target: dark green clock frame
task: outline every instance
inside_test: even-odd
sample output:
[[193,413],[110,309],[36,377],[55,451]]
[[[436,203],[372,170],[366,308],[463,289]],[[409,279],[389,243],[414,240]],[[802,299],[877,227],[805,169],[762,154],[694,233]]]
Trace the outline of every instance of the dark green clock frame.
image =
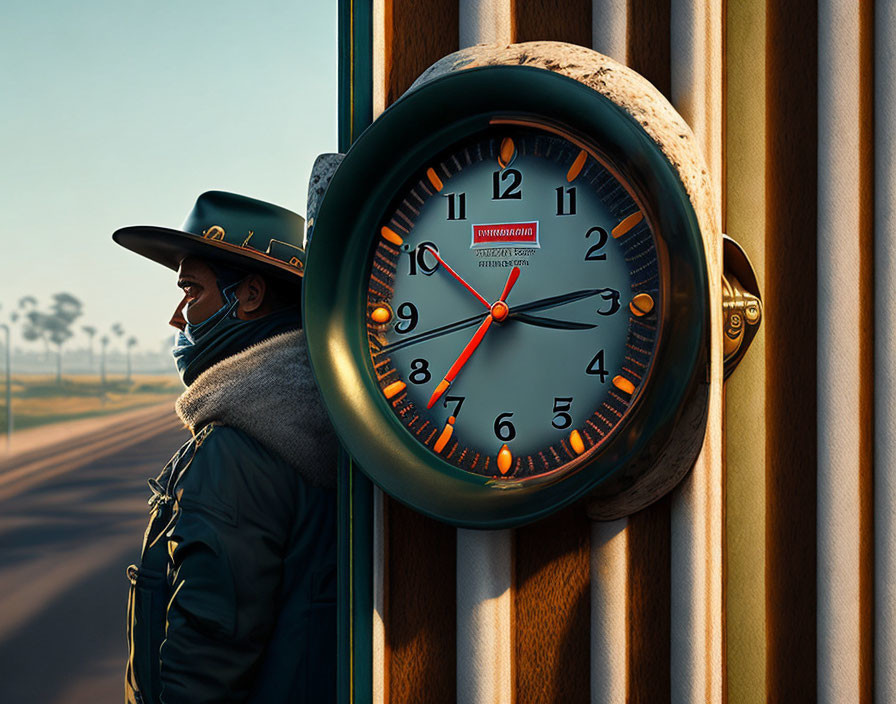
[[[304,289],[304,319],[314,373],[343,444],[368,476],[388,494],[431,517],[459,526],[492,529],[511,527],[538,519],[587,494],[606,496],[631,488],[673,441],[673,433],[690,398],[706,394],[709,325],[707,267],[697,217],[677,172],[651,138],[630,115],[603,95],[568,77],[537,68],[518,66],[490,66],[468,69],[437,78],[409,92],[387,110],[355,141],[330,183],[316,216],[314,237],[308,248]],[[371,243],[397,190],[445,147],[488,127],[491,119],[520,119],[560,128],[594,147],[634,186],[655,230],[661,266],[663,322],[651,373],[642,392],[617,432],[578,468],[548,482],[504,484],[456,469],[419,444],[393,415],[375,380],[366,337],[366,288]]]

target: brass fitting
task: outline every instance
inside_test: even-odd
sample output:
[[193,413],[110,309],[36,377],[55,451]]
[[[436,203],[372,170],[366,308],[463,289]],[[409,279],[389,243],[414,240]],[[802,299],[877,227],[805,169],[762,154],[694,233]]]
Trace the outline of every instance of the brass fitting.
[[736,241],[724,234],[723,253],[723,338],[724,378],[728,378],[737,366],[751,343],[760,325],[762,316],[762,301],[754,270],[746,254]]

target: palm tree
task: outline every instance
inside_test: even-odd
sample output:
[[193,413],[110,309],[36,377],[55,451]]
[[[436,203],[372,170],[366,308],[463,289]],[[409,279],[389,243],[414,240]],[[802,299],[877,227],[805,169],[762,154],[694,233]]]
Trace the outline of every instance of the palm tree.
[[63,318],[53,315],[45,317],[43,321],[48,339],[56,346],[57,362],[57,370],[56,381],[57,385],[61,384],[62,378],[62,348],[64,344],[72,335],[67,322]]
[[[116,322],[110,326],[110,332],[118,338],[120,338],[126,333],[121,323]],[[106,345],[109,341],[109,336],[106,336]],[[103,378],[105,379],[105,374],[103,374]]]
[[88,336],[89,342],[88,350],[89,360],[89,365],[92,369],[93,359],[93,339],[97,332],[96,328],[92,326],[82,326],[82,331]]
[[62,360],[62,345],[74,335],[70,327],[76,319],[82,315],[83,306],[80,300],[69,293],[61,292],[53,295],[53,302],[50,309],[51,313],[45,317],[44,323],[49,339],[57,348],[57,384],[61,384]]
[[62,292],[53,295],[53,302],[51,306],[52,313],[70,324],[83,313],[83,304],[78,298],[68,293]]
[[101,348],[101,384],[104,388],[106,384],[106,352],[109,341],[109,337],[105,335],[100,338]]
[[131,349],[136,346],[138,342],[136,337],[132,336],[128,338],[126,345],[127,359],[127,380],[130,384],[131,378]]
[[22,333],[26,340],[33,341],[43,338],[45,345],[45,352],[47,352],[47,344],[40,327],[31,317],[31,314],[37,314],[37,300],[34,296],[28,295],[20,298],[18,302],[18,307],[23,313],[25,326]]
[[40,340],[44,345],[44,357],[46,360],[49,356],[48,321],[49,316],[35,308],[30,308],[25,314],[25,323],[22,334],[25,339],[32,342]]

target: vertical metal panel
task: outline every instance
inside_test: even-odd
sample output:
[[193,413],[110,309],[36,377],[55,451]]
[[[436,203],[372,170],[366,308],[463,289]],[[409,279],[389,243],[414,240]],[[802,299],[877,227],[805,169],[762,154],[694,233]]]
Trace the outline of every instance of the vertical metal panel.
[[[766,614],[765,610],[766,468],[767,436],[763,418],[765,414],[767,367],[777,353],[761,326],[749,351],[725,386],[726,523],[727,578],[726,583],[728,704],[752,704],[766,692]],[[752,260],[761,290],[765,292],[766,224],[766,136],[765,61],[766,11],[764,2],[728,2],[726,12],[726,208],[727,232],[745,248]]]
[[386,100],[387,84],[386,79],[387,47],[391,42],[391,0],[371,0],[372,8],[372,60],[371,64],[372,82],[372,116],[375,120],[385,109],[387,105]]
[[[386,548],[384,495],[379,488],[374,487],[373,526],[372,604],[372,695],[371,704],[389,704],[389,656],[386,646],[386,568],[388,556]],[[391,40],[391,3],[387,0],[372,0],[372,57],[371,61],[372,83],[372,116],[374,120],[386,109],[386,46]]]
[[860,617],[861,621],[860,660],[861,701],[869,704],[874,701],[874,603],[875,597],[874,574],[875,555],[874,550],[874,476],[875,472],[874,451],[874,405],[875,401],[874,366],[874,327],[876,304],[874,282],[874,244],[875,240],[874,199],[875,182],[874,177],[875,154],[874,149],[874,48],[875,41],[874,2],[860,3],[860,67],[859,71],[860,91],[860,152],[859,156],[863,178],[861,191],[859,235],[861,253],[860,266],[860,295],[863,302],[860,314],[860,326],[863,332],[860,341],[859,358],[864,380],[860,392],[860,454],[861,458],[860,481]]
[[385,629],[387,620],[386,609],[386,568],[387,560],[385,531],[384,496],[380,488],[374,487],[372,521],[373,525],[372,548],[373,559],[372,574],[372,695],[371,704],[387,704],[389,700],[388,688],[389,680],[389,661],[386,651],[386,638]]
[[372,623],[369,617],[372,611],[372,596],[369,588],[355,589],[352,585],[371,585],[372,578],[372,485],[340,447],[338,463],[339,475],[337,498],[337,571],[337,701],[348,704],[370,700],[372,681]]
[[626,55],[626,63],[646,78],[669,99],[671,99],[671,0],[628,0],[628,7],[626,15],[628,41]]
[[676,108],[683,116],[697,137],[707,164],[717,202],[717,212],[722,213],[723,175],[723,104],[722,87],[723,39],[723,0],[671,0],[670,42],[671,50],[671,99]]
[[617,521],[593,523],[591,541],[591,681],[590,688],[592,704],[621,704],[627,702],[628,600],[628,574],[627,519]]
[[585,505],[579,502],[545,519],[516,530],[514,552],[514,677],[517,700],[533,704],[550,704],[561,701],[565,704],[588,704],[589,697],[590,661],[589,655],[590,569],[589,553],[591,528]]
[[875,5],[874,127],[875,163],[875,200],[874,285],[878,304],[875,310],[875,442],[875,484],[874,488],[875,520],[875,701],[879,703],[896,701],[896,317],[889,302],[896,287],[896,84],[893,79],[896,74],[896,3],[879,0]]
[[627,662],[628,674],[628,701],[632,704],[657,704],[671,701],[671,615],[670,611],[671,593],[671,562],[670,529],[671,497],[668,496],[629,518],[627,542],[628,558],[628,589],[626,609],[628,616]]
[[455,692],[455,663],[457,622],[454,607],[461,602],[455,588],[455,566],[454,557],[457,547],[454,529],[423,516],[391,499],[385,503],[388,560],[386,564],[386,645],[389,661],[387,665],[389,700],[395,704],[407,702],[426,702],[430,704],[453,704],[457,698]]
[[512,601],[511,588],[513,532],[509,530],[495,531],[477,531],[457,529],[457,701],[467,704],[509,704],[513,701]]
[[818,701],[824,704],[838,702],[870,702],[870,691],[863,682],[863,639],[871,637],[864,619],[863,533],[862,518],[869,466],[863,449],[864,431],[863,386],[874,383],[871,371],[861,364],[863,340],[871,331],[864,329],[863,306],[873,303],[863,297],[863,213],[867,208],[868,177],[862,155],[863,125],[861,15],[856,4],[845,0],[820,0],[818,11],[818,178],[818,574]]
[[384,0],[385,43],[384,76],[386,87],[385,104],[389,105],[400,97],[404,92],[425,69],[440,58],[458,49],[459,27],[459,12],[457,0],[428,0],[422,3],[415,0]]
[[459,48],[465,48],[480,43],[513,43],[512,10],[514,0],[459,0]]
[[[337,520],[337,701],[346,703],[369,698],[372,684],[371,665],[372,624],[368,617],[372,610],[371,595],[368,589],[353,589],[354,584],[368,585],[372,579],[371,548],[372,511],[371,496],[372,486],[353,464],[345,452],[340,448],[338,463]],[[340,0],[338,11],[338,37],[339,41],[338,66],[338,141],[340,151],[344,152],[371,121],[372,88],[371,83],[371,3],[352,0]]]
[[774,350],[766,367],[766,538],[767,702],[785,704],[811,697],[816,688],[816,439],[817,241],[817,8],[813,2],[795,4],[786,0],[768,0],[766,19],[766,80],[767,130],[766,153],[766,277],[764,325],[767,345]]
[[338,142],[340,152],[345,152],[372,120],[372,59],[371,52],[372,30],[372,11],[371,0],[339,0],[338,31],[339,44],[338,61],[339,101],[338,112]]
[[591,47],[592,33],[591,0],[517,0],[513,5],[514,41],[521,42],[536,40],[546,40],[559,41]]
[[456,655],[457,689],[458,701],[473,704],[508,704],[512,703],[513,683],[512,669],[513,657],[512,530],[478,531],[458,529],[456,543],[457,616]]
[[628,0],[592,0],[592,34],[591,47],[595,50],[608,56],[622,63],[626,63],[627,37],[627,22]]
[[[722,456],[721,305],[720,276],[721,246],[721,242],[707,250],[711,316],[711,386],[706,435],[701,453],[691,473],[674,493],[672,513],[671,637],[671,691],[673,702],[713,703],[722,701],[724,696],[724,623],[722,578],[723,560],[724,493]],[[696,0],[673,0],[671,7],[671,84],[672,102],[692,128],[702,146],[717,201],[717,212],[721,213],[722,173],[722,59],[723,53],[722,2],[707,3]]]

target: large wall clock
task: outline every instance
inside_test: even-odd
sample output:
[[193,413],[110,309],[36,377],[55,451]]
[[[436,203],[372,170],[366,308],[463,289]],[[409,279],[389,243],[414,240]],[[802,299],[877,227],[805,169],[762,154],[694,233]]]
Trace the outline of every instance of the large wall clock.
[[[670,489],[684,475],[700,444],[706,413],[709,324],[708,270],[699,192],[682,172],[681,144],[669,145],[639,122],[637,110],[619,98],[618,81],[632,81],[639,94],[669,106],[643,79],[617,65],[617,88],[606,89],[540,66],[488,65],[431,73],[389,109],[357,140],[336,171],[317,212],[306,264],[304,314],[313,368],[341,441],[363,470],[390,495],[435,518],[463,526],[498,528],[528,522],[588,494],[607,518],[637,510]],[[662,128],[693,149],[689,130],[679,121]]]

